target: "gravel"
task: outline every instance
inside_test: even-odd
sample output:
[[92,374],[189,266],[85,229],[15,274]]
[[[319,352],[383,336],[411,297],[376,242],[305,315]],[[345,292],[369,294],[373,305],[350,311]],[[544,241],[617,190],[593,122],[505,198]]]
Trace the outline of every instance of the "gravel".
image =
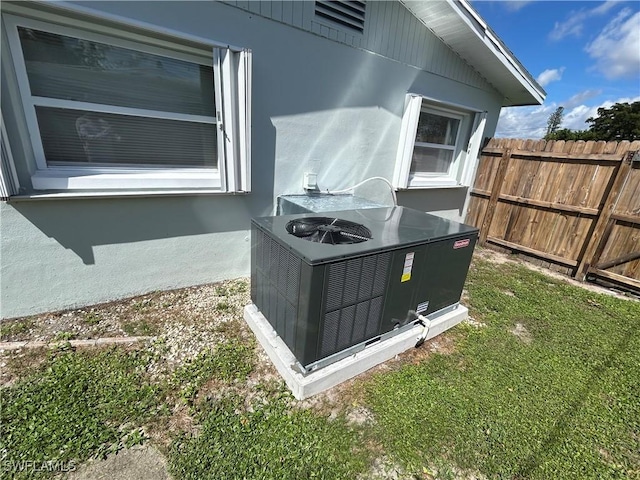
[[250,302],[248,277],[219,283],[163,292],[157,292],[118,301],[77,309],[43,314],[8,320],[0,323],[0,342],[47,342],[51,346],[33,349],[0,350],[0,364],[2,368],[0,384],[4,385],[11,384],[20,373],[40,363],[50,348],[57,348],[66,341],[87,340],[109,337],[122,338],[148,336],[152,360],[148,368],[151,374],[168,374],[183,363],[216,346],[221,342],[231,338],[250,339],[251,334],[243,319],[243,308]]

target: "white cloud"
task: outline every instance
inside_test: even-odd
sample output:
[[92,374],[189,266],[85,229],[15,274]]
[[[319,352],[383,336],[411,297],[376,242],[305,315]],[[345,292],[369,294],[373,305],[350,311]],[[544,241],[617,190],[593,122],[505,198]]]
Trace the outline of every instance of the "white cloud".
[[619,0],[608,0],[603,3],[599,6],[591,10],[595,15],[605,14],[619,3]]
[[533,139],[543,137],[546,132],[546,123],[550,115],[558,107],[554,105],[548,106],[521,107],[510,107],[502,109],[495,133],[495,137],[518,138],[529,138]]
[[558,41],[568,36],[580,36],[584,27],[583,23],[588,17],[585,11],[580,11],[578,12],[571,12],[574,14],[566,21],[561,23],[555,22],[553,30],[550,32],[549,37],[552,41]]
[[558,41],[568,36],[574,36],[579,37],[582,33],[584,29],[584,24],[587,19],[591,17],[605,14],[618,3],[617,1],[609,0],[594,8],[587,10],[583,9],[576,11],[571,11],[567,20],[563,22],[555,22],[553,30],[548,34],[551,41]]
[[578,105],[565,112],[561,128],[566,128],[572,130],[585,130],[590,126],[586,123],[586,119],[591,117],[597,115],[597,107],[589,107],[585,105]]
[[548,69],[543,71],[535,80],[543,87],[547,86],[550,82],[561,80],[565,67],[562,67],[558,69]]
[[513,0],[509,1],[503,2],[507,10],[512,11],[517,11],[523,8],[528,4],[532,3],[534,1],[532,0]]
[[604,101],[598,105],[590,106],[576,103],[582,95],[584,101],[598,94],[594,91],[586,91],[578,94],[563,103],[529,107],[511,107],[502,109],[496,130],[495,137],[537,139],[541,138],[546,134],[547,121],[550,115],[561,105],[565,106],[563,121],[560,128],[567,128],[573,130],[584,130],[590,128],[585,119],[592,117],[597,117],[597,108],[608,108],[617,103],[632,103],[640,100],[640,96],[632,98],[627,97]]
[[597,96],[601,94],[603,90],[586,90],[581,92],[580,92],[573,96],[568,100],[563,103],[564,109],[570,109],[582,104],[584,102],[589,99]]
[[607,24],[598,37],[586,46],[587,53],[596,60],[595,68],[603,74],[606,78],[611,79],[626,77],[638,77],[640,73],[640,12],[631,15],[631,10],[626,8]]

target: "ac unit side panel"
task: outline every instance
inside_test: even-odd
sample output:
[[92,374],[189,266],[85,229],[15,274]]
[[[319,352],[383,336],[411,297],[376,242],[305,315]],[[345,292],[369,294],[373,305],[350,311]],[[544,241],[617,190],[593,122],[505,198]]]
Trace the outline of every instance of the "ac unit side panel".
[[[425,293],[424,298],[430,302],[426,314],[435,312],[441,309],[459,302],[467,276],[478,234],[474,234],[440,241],[430,244],[428,254],[421,266],[425,273],[419,291]],[[418,299],[418,303],[425,301]]]
[[266,273],[267,266],[266,264],[267,260],[264,253],[265,247],[268,251],[268,238],[261,230],[252,225],[251,244],[251,298],[253,302],[268,319],[269,311],[269,289],[270,283]]
[[295,345],[300,291],[300,279],[303,262],[287,249],[262,230],[254,226],[252,230],[251,277],[252,284],[251,289],[252,300],[256,306],[260,310],[283,340],[293,350]]

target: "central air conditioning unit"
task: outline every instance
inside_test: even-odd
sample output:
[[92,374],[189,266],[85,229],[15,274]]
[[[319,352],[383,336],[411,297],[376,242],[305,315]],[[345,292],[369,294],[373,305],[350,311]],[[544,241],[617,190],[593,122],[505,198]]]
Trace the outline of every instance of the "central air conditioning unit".
[[265,217],[252,219],[251,280],[251,299],[295,356],[303,373],[307,373],[341,359],[373,343],[387,338],[419,322],[418,314],[430,320],[457,308],[478,234],[476,228],[404,207],[393,207]]

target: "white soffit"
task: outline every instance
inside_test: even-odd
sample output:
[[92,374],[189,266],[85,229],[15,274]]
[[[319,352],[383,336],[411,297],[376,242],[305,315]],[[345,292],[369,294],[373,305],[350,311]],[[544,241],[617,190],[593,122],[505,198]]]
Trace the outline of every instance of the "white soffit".
[[536,105],[544,101],[546,94],[544,90],[466,0],[400,0],[411,13],[470,65],[476,70],[504,96],[503,106]]

